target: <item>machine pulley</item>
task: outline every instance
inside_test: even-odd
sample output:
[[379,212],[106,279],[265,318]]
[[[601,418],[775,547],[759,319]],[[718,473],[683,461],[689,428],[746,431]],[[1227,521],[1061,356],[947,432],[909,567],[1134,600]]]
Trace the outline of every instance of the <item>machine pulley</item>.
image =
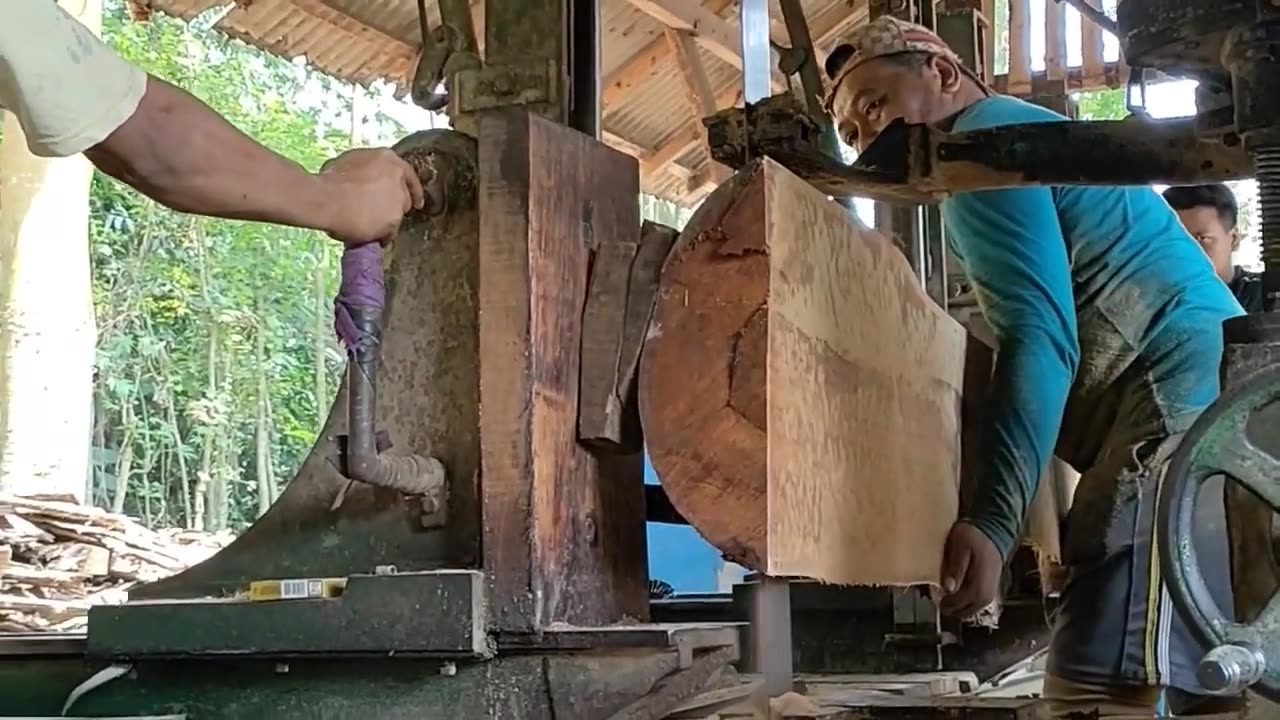
[[1254,618],[1235,618],[1233,610],[1221,608],[1212,596],[1203,574],[1192,532],[1196,505],[1211,499],[1199,492],[1206,480],[1223,475],[1227,482],[1242,485],[1280,514],[1280,459],[1256,443],[1265,431],[1258,414],[1280,400],[1280,366],[1271,366],[1258,370],[1230,386],[1195,422],[1174,454],[1159,491],[1158,544],[1161,566],[1174,605],[1208,651],[1198,666],[1198,677],[1204,687],[1215,694],[1232,695],[1249,688],[1274,701],[1280,700],[1280,587]]

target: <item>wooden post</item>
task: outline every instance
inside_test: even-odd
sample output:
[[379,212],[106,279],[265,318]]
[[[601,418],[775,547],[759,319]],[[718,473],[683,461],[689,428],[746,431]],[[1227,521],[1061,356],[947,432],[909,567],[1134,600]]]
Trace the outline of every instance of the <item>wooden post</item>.
[[[1082,18],[1081,31],[1082,47],[1081,86],[1087,88],[1106,84],[1106,72],[1104,54],[1103,31],[1097,25],[1086,18]],[[1100,7],[1098,0],[1086,0],[1091,6]]]
[[[0,329],[0,418],[0,489],[16,494],[63,494],[85,499],[90,459],[96,326],[92,297],[89,249],[89,192],[93,166],[81,155],[62,158],[36,157],[29,152],[22,129],[11,114],[1,113],[5,118],[0,158],[0,313],[5,317]],[[96,35],[101,31],[102,1],[61,2],[61,6]]]
[[480,395],[482,534],[483,564],[493,588],[492,611],[498,630],[537,631],[553,623],[599,625],[647,617],[647,580],[641,455],[597,456],[578,443],[579,373],[584,308],[593,251],[620,236],[634,238],[639,224],[636,160],[579,133],[523,111],[486,112],[480,119]]
[[1007,93],[1016,95],[1028,92],[1031,88],[1030,27],[1030,13],[1029,0],[1009,0],[1009,28],[1008,33],[1009,41],[1007,87]]

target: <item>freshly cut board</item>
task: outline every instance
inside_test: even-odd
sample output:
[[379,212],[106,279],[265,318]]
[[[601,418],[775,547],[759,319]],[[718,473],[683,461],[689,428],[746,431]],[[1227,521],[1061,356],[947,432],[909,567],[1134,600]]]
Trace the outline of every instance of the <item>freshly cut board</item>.
[[845,584],[937,584],[943,543],[957,514],[961,465],[961,401],[967,340],[965,329],[927,298],[900,252],[885,237],[866,228],[853,215],[772,161],[762,160],[744,170],[710,196],[683,231],[663,273],[657,306],[642,360],[641,408],[648,449],[664,488],[681,514],[728,558],[772,575],[805,577]]

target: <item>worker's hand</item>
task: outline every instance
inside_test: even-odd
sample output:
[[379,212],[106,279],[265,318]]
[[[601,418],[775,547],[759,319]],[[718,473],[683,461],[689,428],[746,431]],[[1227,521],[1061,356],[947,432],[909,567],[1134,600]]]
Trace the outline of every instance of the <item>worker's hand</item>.
[[332,200],[332,213],[326,229],[332,237],[348,245],[359,245],[377,241],[385,244],[394,237],[404,216],[412,209],[421,209],[424,204],[424,190],[415,170],[390,149],[352,149],[323,164],[318,176]]
[[986,534],[970,523],[958,522],[953,525],[946,541],[941,572],[943,597],[939,607],[944,613],[964,619],[974,617],[996,599],[1004,563],[999,550]]

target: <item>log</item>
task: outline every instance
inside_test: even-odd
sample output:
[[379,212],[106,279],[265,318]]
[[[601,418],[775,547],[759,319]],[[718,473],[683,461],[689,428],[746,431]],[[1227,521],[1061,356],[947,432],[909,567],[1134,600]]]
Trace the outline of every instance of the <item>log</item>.
[[885,237],[862,226],[854,216],[770,159],[754,162],[711,195],[682,232],[664,270],[649,340],[642,359],[641,414],[651,460],[675,508],[729,559],[770,575],[806,577],[845,584],[937,584],[943,541],[957,514],[960,476],[960,417],[967,337],[963,327],[935,305],[918,285],[905,259]]

